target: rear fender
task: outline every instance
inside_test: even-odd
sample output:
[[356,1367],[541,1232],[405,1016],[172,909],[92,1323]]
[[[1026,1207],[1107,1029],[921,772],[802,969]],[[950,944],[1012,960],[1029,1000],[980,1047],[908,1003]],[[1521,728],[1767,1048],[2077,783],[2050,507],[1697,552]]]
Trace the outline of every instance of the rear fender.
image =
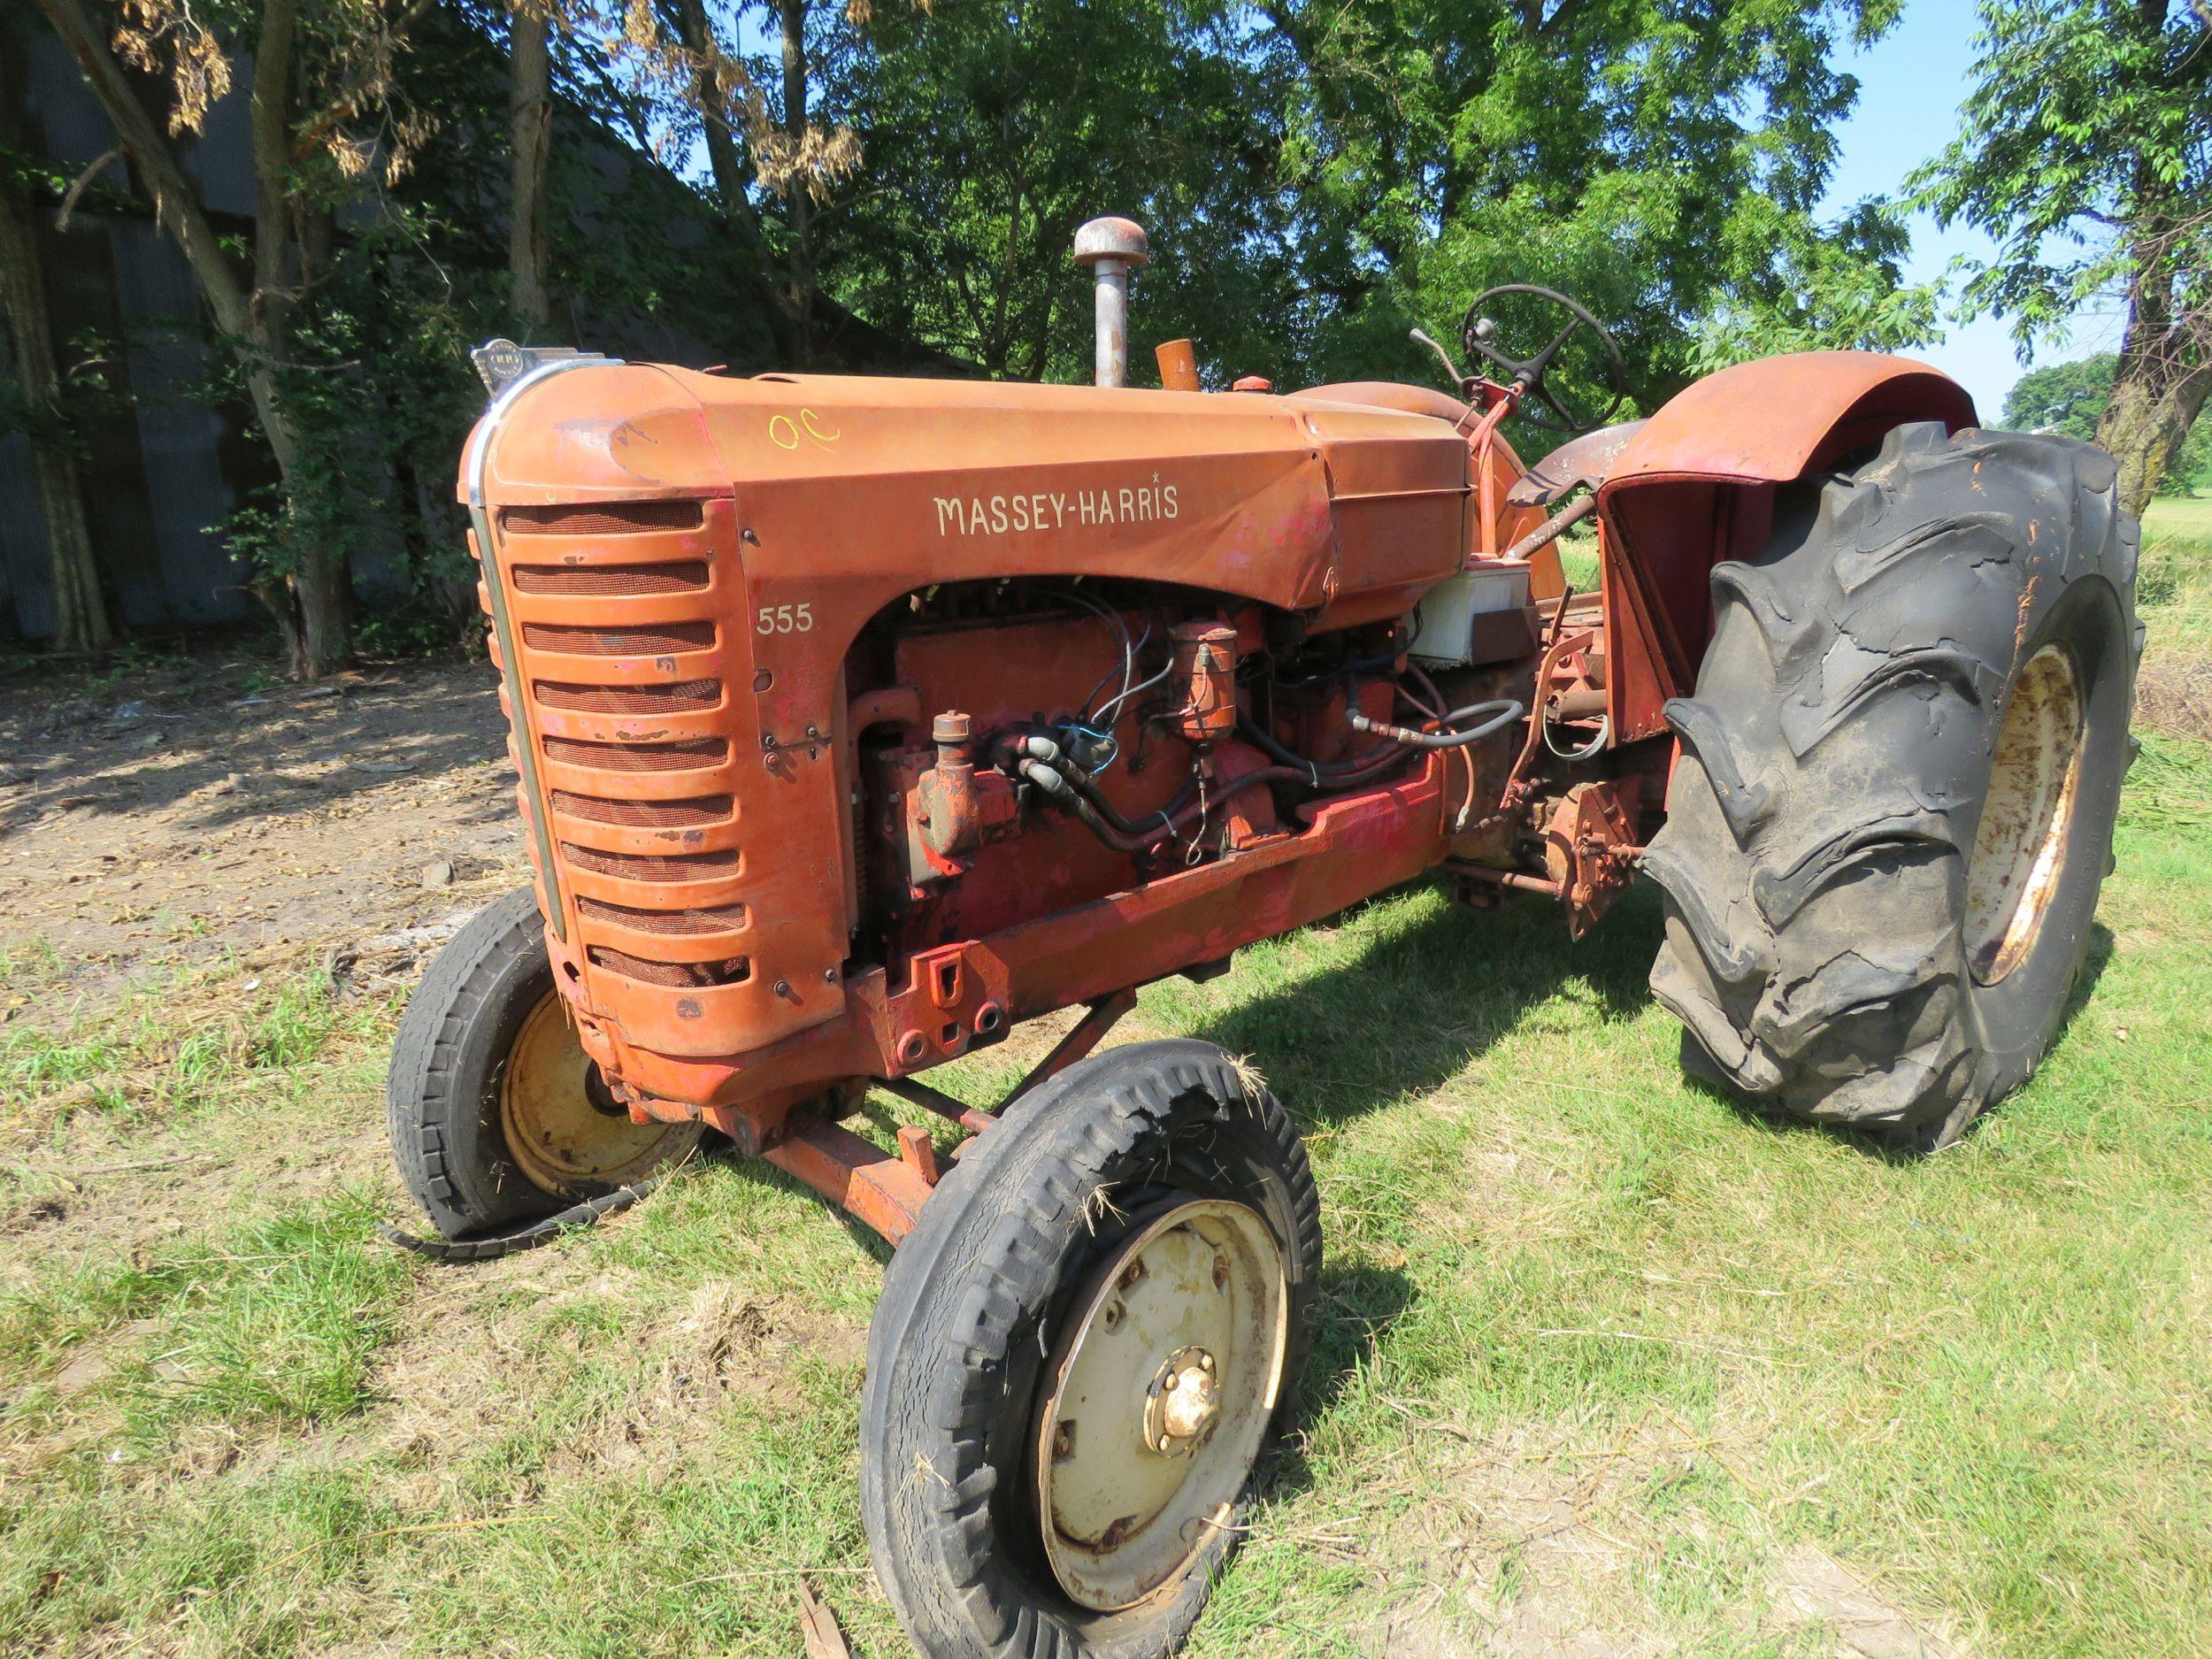
[[1697,381],[1664,404],[1622,453],[1600,491],[1610,714],[1617,741],[1628,741],[1662,733],[1665,700],[1692,690],[1710,628],[1709,573],[1716,563],[1755,553],[1769,536],[1777,488],[1830,467],[1904,423],[1940,419],[1953,432],[1975,423],[1973,402],[1962,388],[1939,371],[1911,359],[1866,352],[1827,351],[1778,356],[1734,365]]

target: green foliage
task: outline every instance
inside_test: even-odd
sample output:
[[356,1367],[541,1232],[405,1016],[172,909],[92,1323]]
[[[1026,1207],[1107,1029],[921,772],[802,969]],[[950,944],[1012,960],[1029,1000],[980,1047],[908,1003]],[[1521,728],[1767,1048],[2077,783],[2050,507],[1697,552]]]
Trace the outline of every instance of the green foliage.
[[1817,346],[1914,344],[1936,334],[1935,293],[1900,283],[1903,224],[1884,204],[1866,203],[1826,226],[1813,214],[1834,160],[1833,127],[1857,91],[1828,61],[1840,38],[1870,39],[1894,20],[1894,0],[1742,5],[1691,19],[1657,4],[1594,9],[1571,0],[1545,19],[1500,0],[1444,12],[1403,0],[1271,0],[1259,5],[1148,0],[1106,17],[1055,0],[995,8],[954,0],[926,15],[886,12],[826,73],[866,152],[862,174],[841,194],[824,268],[853,303],[1002,373],[1079,379],[1087,361],[1084,283],[1065,260],[1073,227],[1097,211],[1127,212],[1148,225],[1157,263],[1140,280],[1136,344],[1188,333],[1213,379],[1263,372],[1286,384],[1356,377],[1427,378],[1432,365],[1405,337],[1413,325],[1448,335],[1478,290],[1510,280],[1546,282],[1585,298],[1622,336],[1640,402],[1655,403],[1701,370],[1747,355]]
[[2212,303],[2212,62],[2204,19],[2184,0],[1980,0],[1979,59],[1957,138],[1913,180],[1916,200],[1947,223],[1960,219],[1987,232],[1999,244],[1993,258],[1966,260],[1965,314],[2005,314],[2021,346],[2057,334],[2081,306],[2116,293],[2154,299],[2160,316],[2184,319]]
[[1476,290],[1505,280],[1537,280],[1580,296],[1620,334],[1638,400],[1648,406],[1716,359],[1799,344],[1906,344],[1934,332],[1932,296],[1896,293],[1902,233],[1893,215],[1871,204],[1824,227],[1814,217],[1835,157],[1834,126],[1856,98],[1856,83],[1830,63],[1841,39],[1870,40],[1894,21],[1895,0],[1767,0],[1694,13],[1650,0],[1599,8],[1569,1],[1544,11],[1496,1],[1441,12],[1401,0],[1279,0],[1256,39],[1292,83],[1286,175],[1327,235],[1328,265],[1309,277],[1354,324],[1328,327],[1320,356],[1329,372],[1414,371],[1409,347],[1380,348],[1411,322],[1451,325]]
[[2025,373],[2008,394],[2002,419],[2007,428],[2026,431],[2051,431],[2093,442],[2114,377],[2117,357],[2108,351],[2084,358],[2041,366]]
[[[1651,407],[1697,373],[1747,355],[1826,346],[1906,347],[1937,332],[1935,292],[1901,283],[1904,222],[1880,200],[1824,220],[1816,212],[1857,86],[1832,59],[1891,26],[1900,0],[1741,0],[1722,8],[1486,0],[1443,10],[1409,0],[1139,0],[1111,9],[1060,0],[800,7],[808,131],[858,149],[857,171],[826,167],[790,185],[777,157],[790,120],[776,12],[708,0],[707,22],[743,70],[735,142],[754,178],[741,201],[723,198],[705,166],[697,62],[672,50],[684,8],[572,0],[555,9],[553,148],[545,202],[556,337],[643,357],[789,367],[793,297],[818,281],[822,303],[805,314],[823,365],[870,371],[948,354],[997,375],[1079,380],[1089,359],[1087,284],[1066,256],[1075,226],[1098,212],[1128,212],[1150,231],[1156,264],[1139,279],[1133,354],[1141,382],[1157,339],[1192,335],[1210,384],[1256,372],[1287,386],[1364,376],[1428,380],[1435,367],[1405,336],[1416,324],[1448,340],[1477,291],[1506,280],[1546,282],[1582,298],[1620,334],[1637,403]],[[208,393],[242,417],[250,370],[269,370],[296,438],[283,477],[223,527],[250,582],[274,592],[311,557],[405,573],[402,595],[379,601],[362,629],[370,650],[411,650],[459,637],[472,588],[449,479],[480,398],[465,348],[507,332],[505,6],[481,0],[418,8],[303,6],[293,168],[281,181],[293,228],[280,361],[225,341]],[[230,0],[195,15],[244,65],[258,9]],[[334,133],[318,120],[357,74],[374,111]],[[1562,365],[1569,393],[1589,391],[1589,358]]]
[[[2010,428],[2026,431],[2049,430],[2090,442],[2095,441],[2118,364],[2116,355],[2108,352],[2041,366],[2024,373],[2007,396],[2002,424]],[[2159,487],[2160,495],[2180,496],[2212,482],[2212,419],[2200,415]]]
[[841,211],[825,216],[826,258],[841,294],[865,313],[1005,375],[1061,380],[1087,378],[1090,368],[1089,284],[1068,257],[1074,230],[1084,220],[1110,211],[1139,219],[1149,234],[1156,263],[1137,279],[1132,373],[1141,380],[1149,342],[1189,334],[1221,380],[1245,372],[1294,376],[1300,365],[1299,275],[1289,247],[1294,204],[1277,179],[1283,86],[1274,65],[1246,49],[1236,17],[1202,0],[1139,0],[1110,9],[1029,0],[1005,6],[949,0],[926,15],[887,8],[848,62],[832,65],[834,105],[850,112],[866,158]]

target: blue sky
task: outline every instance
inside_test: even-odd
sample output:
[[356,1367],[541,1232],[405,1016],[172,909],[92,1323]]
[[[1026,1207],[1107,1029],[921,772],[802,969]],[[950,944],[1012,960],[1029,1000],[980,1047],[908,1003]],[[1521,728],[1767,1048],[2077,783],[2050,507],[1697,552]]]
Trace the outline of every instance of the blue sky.
[[[1910,170],[1936,154],[1955,132],[1972,62],[1970,42],[1977,27],[1974,0],[1905,0],[1901,19],[1891,34],[1868,50],[1848,53],[1839,64],[1861,81],[1859,104],[1840,131],[1841,156],[1826,202],[1832,212],[1871,195],[1893,194]],[[1972,393],[1985,420],[1999,417],[2006,393],[2023,371],[2003,319],[1985,318],[1970,325],[1947,318],[1945,341],[1915,354],[1953,374]],[[1913,221],[1913,250],[1907,273],[1914,282],[1939,279],[1958,254],[1987,254],[1989,240],[1962,226],[1945,231],[1924,214]],[[2040,346],[2032,363],[2059,361],[2117,345],[2118,318],[2090,315],[2078,320],[2070,342]]]

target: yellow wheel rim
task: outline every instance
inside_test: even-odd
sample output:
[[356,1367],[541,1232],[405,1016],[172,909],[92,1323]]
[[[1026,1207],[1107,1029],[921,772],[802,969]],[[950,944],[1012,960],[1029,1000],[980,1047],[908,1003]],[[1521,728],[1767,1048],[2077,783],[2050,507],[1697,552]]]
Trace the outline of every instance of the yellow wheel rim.
[[1264,1221],[1247,1205],[1222,1200],[1194,1200],[1166,1204],[1142,1221],[1087,1282],[1048,1371],[1034,1450],[1039,1517],[1047,1558],[1062,1587],[1079,1606],[1109,1612],[1167,1592],[1191,1571],[1206,1546],[1231,1525],[1279,1399],[1288,1340],[1285,1257]]
[[689,1149],[702,1131],[697,1124],[634,1123],[608,1091],[595,1064],[585,1054],[557,993],[549,993],[526,1018],[511,1048],[500,1085],[500,1113],[507,1146],[518,1165],[534,1184],[553,1195],[571,1199],[641,1179]]
[[2073,658],[2064,647],[2051,643],[2036,651],[2016,680],[1994,745],[1991,778],[1970,864],[1964,937],[1970,967],[1977,982],[1992,986],[2006,978],[2030,953],[2057,888],[2074,810],[2084,719],[2083,695]]

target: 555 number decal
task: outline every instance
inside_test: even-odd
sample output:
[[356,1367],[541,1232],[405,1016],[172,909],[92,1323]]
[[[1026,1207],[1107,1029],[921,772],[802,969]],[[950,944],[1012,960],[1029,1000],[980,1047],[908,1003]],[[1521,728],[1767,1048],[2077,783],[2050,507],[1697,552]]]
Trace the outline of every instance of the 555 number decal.
[[761,607],[757,615],[757,633],[763,636],[774,634],[809,632],[814,627],[814,621],[810,603]]

